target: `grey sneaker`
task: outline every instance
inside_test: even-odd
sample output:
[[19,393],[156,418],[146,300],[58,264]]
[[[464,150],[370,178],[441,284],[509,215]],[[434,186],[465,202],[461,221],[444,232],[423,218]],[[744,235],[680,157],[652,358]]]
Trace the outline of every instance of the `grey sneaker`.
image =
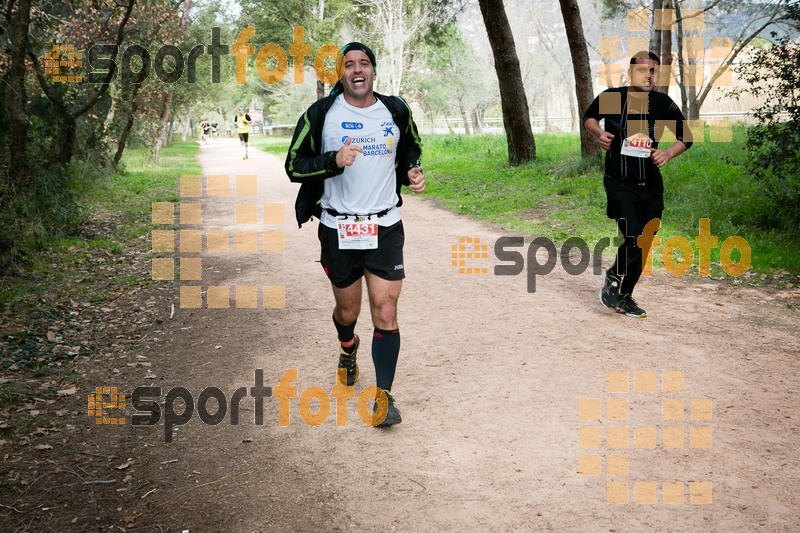
[[600,302],[605,306],[611,309],[616,309],[619,299],[619,293],[620,279],[615,275],[604,270],[602,277],[602,284],[599,295],[600,297]]
[[359,368],[356,361],[358,348],[360,344],[360,340],[357,334],[355,337],[355,344],[351,353],[347,353],[340,343],[339,352],[339,357],[338,368],[346,370],[346,386],[352,386],[357,382],[359,375]]
[[384,400],[381,396],[385,395],[385,400],[388,404],[385,418],[378,422],[377,415],[373,420],[376,427],[387,427],[401,423],[402,421],[401,415],[395,405],[394,397],[387,391],[379,388],[379,393],[373,406],[373,413],[377,412],[380,405]]

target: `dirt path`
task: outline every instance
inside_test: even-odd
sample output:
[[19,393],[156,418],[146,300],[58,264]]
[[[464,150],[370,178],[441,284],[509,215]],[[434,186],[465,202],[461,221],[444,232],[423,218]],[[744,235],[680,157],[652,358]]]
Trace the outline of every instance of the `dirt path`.
[[[289,427],[277,426],[278,400],[265,399],[263,427],[252,425],[252,410],[242,410],[243,425],[203,426],[197,417],[177,431],[174,443],[163,443],[163,428],[135,428],[154,447],[150,453],[181,458],[180,471],[172,472],[172,488],[164,488],[159,505],[171,519],[162,521],[194,531],[217,530],[533,530],[797,530],[800,526],[800,431],[797,398],[800,391],[800,347],[797,311],[759,291],[735,288],[715,281],[695,282],[658,275],[642,284],[637,295],[651,316],[643,321],[626,318],[602,309],[597,299],[598,278],[590,273],[568,277],[561,268],[538,280],[536,293],[528,294],[524,275],[513,277],[459,275],[451,265],[451,247],[462,236],[478,236],[491,247],[499,230],[434,208],[409,194],[402,211],[407,237],[405,264],[408,275],[400,302],[401,356],[394,391],[404,422],[388,431],[365,426],[356,416],[355,399],[348,402],[348,426],[335,425],[335,404],[327,421],[317,428],[303,423],[293,398]],[[336,363],[335,333],[329,317],[334,302],[319,264],[315,222],[298,230],[292,221],[296,185],[288,183],[279,158],[252,149],[250,160],[242,161],[235,141],[224,138],[200,150],[205,175],[258,175],[258,202],[285,202],[284,226],[233,226],[233,198],[205,198],[203,230],[285,230],[285,253],[204,255],[203,285],[285,286],[285,309],[178,309],[170,322],[161,360],[153,365],[164,389],[181,384],[196,395],[210,384],[230,394],[239,387],[252,387],[256,368],[264,369],[264,384],[275,387],[284,371],[295,367],[299,392],[315,384],[330,392]],[[362,339],[362,377],[356,391],[374,383],[369,344],[371,325],[365,311],[356,329]],[[627,504],[607,504],[607,482],[628,482]],[[608,371],[626,371],[628,394],[606,392]],[[662,399],[686,400],[679,420],[662,420]],[[669,392],[661,384],[668,371],[683,373],[683,391]],[[628,447],[611,449],[618,428],[606,433],[606,426],[630,427]],[[666,505],[663,482],[678,483],[680,504]],[[629,399],[627,420],[607,420],[621,405],[607,400]],[[711,420],[692,420],[706,403],[692,404],[692,399],[711,399]],[[629,471],[608,475],[619,464],[610,455],[628,455]],[[711,482],[714,502],[705,505],[703,487],[689,482]],[[638,387],[658,383],[654,392],[634,392],[634,372],[639,371]],[[581,454],[588,473],[599,459],[600,476],[578,473]],[[589,443],[595,430],[603,436],[602,448],[581,448]],[[601,400],[603,420],[591,413],[591,398]],[[654,487],[656,504],[634,503],[646,500]],[[490,268],[497,261],[488,258],[477,265]],[[641,429],[634,447],[633,427]],[[678,439],[681,448],[664,448]],[[249,397],[241,407],[253,409]]]

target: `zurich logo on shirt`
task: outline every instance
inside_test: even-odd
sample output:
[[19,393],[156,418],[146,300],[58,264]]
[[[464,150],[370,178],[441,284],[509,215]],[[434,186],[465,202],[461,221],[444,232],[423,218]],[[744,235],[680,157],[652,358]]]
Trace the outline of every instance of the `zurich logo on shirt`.
[[342,137],[342,143],[346,143],[346,142],[349,137],[349,136],[346,135]]
[[364,127],[363,123],[357,122],[342,122],[341,125],[343,129],[350,130],[359,130],[364,128]]

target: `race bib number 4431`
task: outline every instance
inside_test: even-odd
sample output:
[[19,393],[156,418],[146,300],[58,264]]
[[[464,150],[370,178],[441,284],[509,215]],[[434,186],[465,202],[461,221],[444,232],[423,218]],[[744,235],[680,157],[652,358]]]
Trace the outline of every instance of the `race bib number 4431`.
[[378,245],[378,224],[366,222],[341,222],[337,224],[338,230],[338,235],[339,249],[377,249]]

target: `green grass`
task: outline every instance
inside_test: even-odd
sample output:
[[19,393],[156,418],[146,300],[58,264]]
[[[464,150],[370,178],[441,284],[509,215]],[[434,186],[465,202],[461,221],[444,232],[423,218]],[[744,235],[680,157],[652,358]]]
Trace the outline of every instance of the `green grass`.
[[[47,244],[48,251],[31,261],[22,277],[6,280],[0,295],[0,306],[35,306],[38,298],[62,293],[74,295],[89,291],[85,297],[98,303],[117,290],[131,288],[137,284],[136,278],[126,267],[126,261],[120,261],[133,247],[146,252],[148,241],[146,237],[152,229],[151,212],[153,202],[180,202],[179,179],[182,174],[200,175],[201,168],[194,158],[199,146],[194,142],[175,142],[162,149],[160,162],[156,165],[149,162],[149,150],[145,148],[127,148],[122,161],[122,170],[97,181],[87,189],[80,201],[91,222],[83,227],[78,235],[58,238]],[[104,278],[108,285],[101,290],[86,281],[93,277]],[[101,259],[115,267],[104,267],[102,272],[95,272],[94,268]],[[140,283],[148,281],[139,278]]]
[[146,234],[150,228],[151,203],[156,202],[180,202],[179,179],[181,174],[194,175],[201,175],[201,168],[194,158],[200,146],[194,141],[175,142],[162,149],[159,164],[155,165],[149,162],[149,148],[127,148],[122,161],[124,171],[113,175],[99,187],[94,190],[90,200],[98,209],[112,213],[123,223],[117,227],[121,237],[136,238]]
[[[445,209],[502,226],[510,234],[527,236],[544,235],[559,243],[572,236],[582,237],[592,247],[600,238],[616,236],[616,224],[605,216],[606,199],[602,181],[602,165],[581,161],[578,136],[574,134],[538,134],[536,138],[537,161],[518,167],[508,167],[506,137],[493,135],[473,136],[424,136],[423,141],[423,165],[428,183],[425,195]],[[710,218],[710,234],[719,237],[718,247],[711,250],[711,263],[719,263],[719,246],[730,236],[742,236],[752,248],[751,270],[762,273],[784,270],[794,273],[800,272],[800,235],[777,229],[771,204],[758,182],[745,172],[746,153],[746,129],[736,126],[731,143],[710,143],[708,128],[705,134],[706,142],[698,143],[680,157],[670,162],[662,171],[665,184],[665,210],[660,233],[663,244],[670,236],[683,236],[693,244],[696,265],[699,261],[694,239],[698,234],[700,218]],[[264,137],[253,142],[254,147],[284,157],[289,147],[290,139],[286,137]],[[711,275],[723,275],[721,268],[713,267]],[[655,258],[659,264],[660,249]]]
[[260,136],[256,139],[251,139],[250,146],[266,152],[271,153],[284,159],[289,149],[291,139],[290,137],[274,136]]
[[[569,134],[541,134],[536,136],[538,158],[535,162],[512,168],[507,163],[507,150],[504,136],[428,136],[424,138],[423,164],[428,182],[426,194],[446,209],[500,225],[512,235],[544,235],[560,243],[570,236],[582,237],[592,248],[599,238],[616,236],[615,223],[606,217],[601,165],[593,165],[580,161],[578,136]],[[663,169],[666,207],[661,232],[662,245],[670,236],[683,236],[693,244],[696,265],[699,257],[693,238],[698,234],[700,218],[710,218],[711,235],[719,237],[719,245],[729,236],[740,236],[747,240],[752,250],[751,270],[758,272],[787,271],[800,272],[800,236],[773,227],[770,203],[758,183],[744,172],[746,134],[744,128],[735,128],[733,143],[696,143],[690,150]],[[711,252],[712,265],[719,262],[719,247]],[[720,268],[712,268],[712,275],[723,274]]]

